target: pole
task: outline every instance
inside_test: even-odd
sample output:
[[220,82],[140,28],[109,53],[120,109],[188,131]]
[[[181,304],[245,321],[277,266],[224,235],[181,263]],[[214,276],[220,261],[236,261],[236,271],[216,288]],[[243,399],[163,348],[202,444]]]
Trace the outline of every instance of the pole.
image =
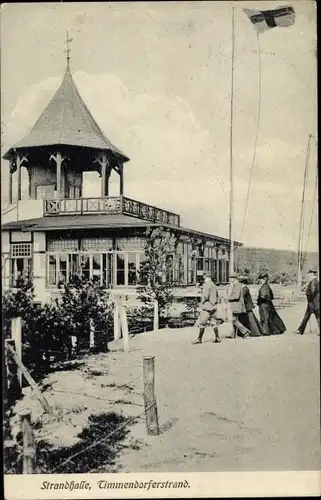
[[235,7],[232,7],[232,57],[231,80],[231,97],[230,120],[230,200],[229,223],[229,230],[230,250],[229,273],[230,276],[234,271],[234,253],[233,230],[233,215],[234,195],[233,188],[234,190],[233,181],[233,134],[234,104],[234,70],[235,48]]
[[157,408],[155,392],[155,357],[144,357],[143,362],[144,395],[145,410],[146,422],[147,431],[149,435],[159,435],[159,428]]
[[36,466],[36,449],[34,436],[33,431],[31,425],[31,417],[30,410],[27,409],[20,413],[20,418],[22,435],[23,443],[22,456],[23,460],[22,467],[22,474],[34,474]]
[[[22,362],[22,318],[20,317],[16,317],[11,319],[11,336],[13,340],[14,338],[15,343],[15,347],[14,347],[18,357]],[[20,387],[22,387],[22,373],[19,367],[17,370],[17,374],[18,380]]]
[[305,196],[307,177],[308,168],[309,164],[310,150],[310,140],[313,135],[309,134],[307,149],[305,165],[304,174],[302,194],[301,207],[300,221],[299,230],[298,244],[297,267],[297,283],[300,287],[302,284],[302,277],[301,260],[302,248],[303,228],[304,212],[305,200]]
[[29,373],[27,369],[20,360],[10,342],[14,342],[15,341],[6,340],[5,343],[6,350],[9,352],[16,364],[21,371],[26,380],[32,389],[35,395],[39,401],[42,405],[45,411],[50,414],[53,414],[52,410],[50,406],[45,398],[42,394],[39,387],[32,377]]

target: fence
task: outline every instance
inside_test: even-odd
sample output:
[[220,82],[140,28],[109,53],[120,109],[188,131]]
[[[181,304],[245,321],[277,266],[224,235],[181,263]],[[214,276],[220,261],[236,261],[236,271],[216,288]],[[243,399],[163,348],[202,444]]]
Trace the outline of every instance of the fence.
[[[56,419],[55,411],[50,405],[47,400],[21,360],[21,321],[15,318],[12,322],[12,338],[5,341],[6,366],[7,372],[7,392],[12,391],[12,386],[19,387],[20,391],[15,392],[15,397],[20,397],[22,390],[22,377],[26,380],[38,400],[47,414]],[[107,435],[104,439],[104,442],[123,428],[128,426],[141,417],[145,416],[147,433],[153,436],[160,435],[155,387],[155,358],[147,356],[143,358],[143,374],[137,379],[142,377],[144,382],[143,401],[144,410],[140,413],[130,418]],[[20,414],[20,421],[22,437],[22,452],[21,457],[23,474],[34,474],[37,470],[37,445],[32,424],[30,409],[25,408]],[[75,454],[69,457],[52,470],[51,473],[58,471],[68,463],[73,461],[77,456],[84,453],[95,446],[102,443],[101,438],[96,442],[92,443]],[[122,385],[127,386],[132,380]]]

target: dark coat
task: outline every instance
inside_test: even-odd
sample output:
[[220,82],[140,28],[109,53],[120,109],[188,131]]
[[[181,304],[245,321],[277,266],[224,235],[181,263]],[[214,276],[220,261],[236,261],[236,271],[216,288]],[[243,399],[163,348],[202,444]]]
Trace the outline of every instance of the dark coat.
[[273,299],[274,301],[274,296],[271,288],[268,283],[264,283],[261,287],[258,293],[257,305],[259,306],[264,303],[272,303]]
[[246,312],[253,311],[254,307],[254,306],[250,292],[249,288],[245,285],[243,285],[242,291],[243,295],[244,307],[245,305]]
[[306,295],[309,307],[312,313],[313,312],[317,312],[317,314],[320,310],[320,306],[319,287],[319,282],[317,278],[315,276],[308,284],[306,288]]
[[232,314],[236,314],[237,315],[246,312],[244,303],[242,290],[242,286],[240,282],[237,281],[232,285],[228,300],[231,306]]
[[268,283],[264,283],[259,291],[257,303],[259,307],[260,319],[262,329],[264,335],[281,334],[285,332],[286,328],[282,320],[275,309],[273,302],[272,302],[274,298],[272,290]]

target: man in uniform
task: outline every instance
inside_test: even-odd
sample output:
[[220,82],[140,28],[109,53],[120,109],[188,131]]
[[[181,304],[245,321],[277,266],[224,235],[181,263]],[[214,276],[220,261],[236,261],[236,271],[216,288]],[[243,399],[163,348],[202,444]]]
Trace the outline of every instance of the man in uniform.
[[210,272],[204,272],[204,283],[202,293],[201,305],[201,309],[199,317],[196,324],[199,328],[199,334],[197,339],[193,343],[194,345],[202,343],[202,339],[207,325],[209,322],[213,326],[214,334],[214,338],[213,342],[217,343],[221,342],[217,326],[219,322],[216,318],[216,314],[218,299],[218,292],[216,286],[212,280]]
[[297,331],[297,334],[303,335],[307,324],[312,314],[314,314],[318,323],[319,333],[320,335],[320,309],[319,286],[319,282],[316,270],[309,270],[307,277],[307,282],[302,291],[306,291],[307,302],[307,306],[306,311],[300,326]]
[[232,315],[232,322],[234,330],[234,335],[238,335],[244,338],[248,337],[250,333],[249,329],[244,326],[239,319],[240,315],[246,313],[246,309],[244,303],[242,291],[242,285],[240,282],[236,273],[231,273],[229,278],[230,282],[230,287],[228,300],[230,304]]

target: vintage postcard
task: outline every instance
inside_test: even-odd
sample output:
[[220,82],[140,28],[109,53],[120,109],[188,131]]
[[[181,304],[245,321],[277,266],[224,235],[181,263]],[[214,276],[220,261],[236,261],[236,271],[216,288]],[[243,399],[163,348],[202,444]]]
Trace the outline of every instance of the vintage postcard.
[[4,480],[6,500],[306,496],[320,495],[320,322],[318,224],[316,2],[307,0],[251,1],[98,2],[4,3],[1,8],[1,85],[2,293],[4,376]]

